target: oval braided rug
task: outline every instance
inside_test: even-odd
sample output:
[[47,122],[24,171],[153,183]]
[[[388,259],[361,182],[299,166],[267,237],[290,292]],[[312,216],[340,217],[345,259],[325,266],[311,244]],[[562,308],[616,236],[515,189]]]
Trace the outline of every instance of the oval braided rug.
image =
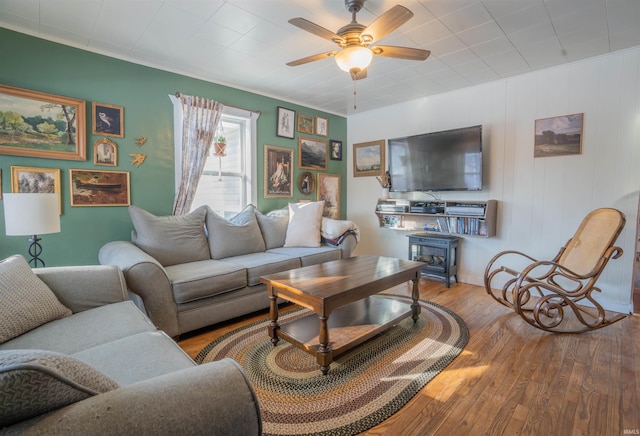
[[[274,348],[267,334],[268,318],[227,333],[204,348],[195,359],[198,364],[230,357],[239,362],[245,371],[257,394],[262,415],[264,435],[350,435],[362,432],[380,423],[395,413],[424,386],[458,356],[468,341],[468,329],[460,317],[448,309],[431,302],[420,300],[422,312],[416,323],[409,317],[390,329],[340,356],[331,364],[329,374],[323,376],[314,357],[282,340]],[[309,310],[300,308],[285,313],[278,318],[281,323],[304,316]],[[407,296],[393,296],[399,299],[411,301]]]

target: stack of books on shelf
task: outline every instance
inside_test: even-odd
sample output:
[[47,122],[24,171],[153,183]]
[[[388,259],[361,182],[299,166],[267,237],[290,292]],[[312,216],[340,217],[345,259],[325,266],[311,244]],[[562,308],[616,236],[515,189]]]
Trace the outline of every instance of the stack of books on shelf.
[[440,232],[447,233],[472,235],[483,236],[487,236],[487,231],[486,220],[479,218],[449,217],[437,217],[436,222]]

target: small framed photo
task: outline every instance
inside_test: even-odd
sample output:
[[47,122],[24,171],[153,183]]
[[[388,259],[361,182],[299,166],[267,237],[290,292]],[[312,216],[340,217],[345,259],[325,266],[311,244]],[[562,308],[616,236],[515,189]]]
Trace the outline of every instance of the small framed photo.
[[264,198],[282,198],[293,197],[292,181],[293,177],[293,160],[294,150],[286,148],[264,145]]
[[311,117],[299,114],[298,113],[297,122],[297,128],[298,132],[314,135],[314,119]]
[[327,170],[328,161],[327,156],[328,155],[327,150],[328,146],[327,141],[309,138],[299,137],[299,160],[298,167],[302,169],[317,170]]
[[342,159],[342,142],[340,141],[334,140],[330,140],[330,159],[332,160],[336,160],[341,161]]
[[535,120],[535,129],[534,158],[539,157],[543,157],[581,154],[582,142],[583,119],[584,113],[578,113],[576,114],[566,115]]
[[354,177],[373,176],[381,176],[385,170],[385,141],[382,140],[353,144],[353,167]]
[[110,140],[106,138],[102,138],[94,143],[94,165],[111,166],[117,166],[117,144]]
[[129,171],[99,170],[69,169],[69,173],[71,206],[130,206],[130,175]]
[[277,123],[276,134],[277,136],[286,138],[293,139],[295,135],[295,115],[296,115],[295,111],[282,107],[277,107]]
[[327,137],[328,135],[328,118],[323,117],[319,116],[316,116],[316,135],[321,136]]
[[298,188],[303,194],[308,195],[313,193],[315,189],[315,178],[312,173],[307,171],[302,173],[298,178]]
[[11,166],[11,193],[57,193],[59,201],[59,214],[62,214],[62,207],[60,181],[60,169],[52,168],[42,168],[18,166]]
[[92,132],[94,135],[98,135],[122,138],[124,137],[124,126],[123,107],[102,103],[92,102]]
[[319,201],[324,200],[323,216],[335,219],[340,219],[340,175],[334,174],[318,173],[318,181],[317,200]]

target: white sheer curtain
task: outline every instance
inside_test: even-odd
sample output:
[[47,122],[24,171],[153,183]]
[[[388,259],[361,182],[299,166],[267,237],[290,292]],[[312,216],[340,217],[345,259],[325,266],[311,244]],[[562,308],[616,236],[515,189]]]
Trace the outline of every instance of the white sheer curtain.
[[219,122],[224,105],[216,101],[195,96],[181,94],[179,96],[183,114],[182,131],[182,145],[181,149],[182,157],[182,163],[181,174],[173,208],[173,215],[181,215],[189,212],[198,183],[203,171],[204,165]]

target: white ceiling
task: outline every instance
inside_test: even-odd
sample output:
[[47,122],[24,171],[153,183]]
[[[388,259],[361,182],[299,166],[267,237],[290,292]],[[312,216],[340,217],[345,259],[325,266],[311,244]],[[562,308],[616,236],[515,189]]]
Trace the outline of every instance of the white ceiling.
[[[337,45],[289,24],[287,20],[294,17],[303,17],[335,32],[352,18],[340,0],[0,0],[0,26],[87,50],[242,89],[344,116],[353,113],[353,84],[348,74],[339,70],[331,58],[295,67],[285,66],[286,62],[310,55],[335,49]],[[430,50],[432,55],[424,62],[375,57],[368,71],[368,77],[357,82],[357,112],[363,111],[512,76],[640,45],[640,0],[368,0],[356,19],[365,26],[397,3],[409,8],[414,14],[413,18],[382,40],[381,44],[415,47]]]

